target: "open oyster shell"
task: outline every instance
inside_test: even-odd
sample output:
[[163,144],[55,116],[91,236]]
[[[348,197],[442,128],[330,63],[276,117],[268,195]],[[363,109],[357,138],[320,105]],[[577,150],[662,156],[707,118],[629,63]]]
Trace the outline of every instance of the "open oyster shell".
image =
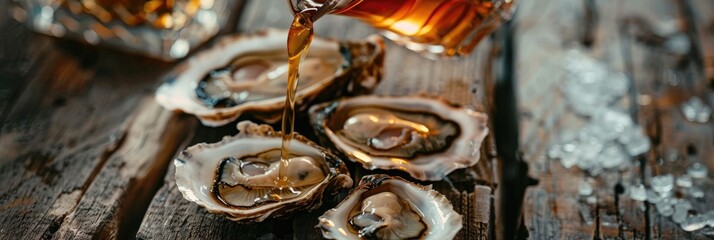
[[421,186],[407,181],[401,178],[381,174],[364,176],[358,187],[351,192],[348,197],[332,209],[324,213],[319,219],[319,223],[316,227],[320,228],[324,238],[333,239],[452,239],[462,227],[462,217],[455,211],[446,197],[426,186]]
[[[297,196],[286,190],[276,190],[274,181],[277,176],[277,167],[279,163],[282,134],[274,131],[269,125],[258,125],[248,121],[238,123],[239,134],[233,137],[227,136],[220,142],[209,144],[203,143],[192,146],[182,152],[174,162],[176,169],[176,183],[179,190],[187,200],[192,201],[206,208],[209,212],[222,214],[233,221],[262,221],[269,217],[283,216],[296,211],[312,210],[320,206],[323,194],[333,194],[341,189],[350,188],[353,183],[343,162],[331,153],[297,134],[291,143],[291,154],[295,155],[291,160],[288,176],[294,179],[295,189],[301,192]],[[278,201],[270,196],[278,196],[283,199]]]
[[[195,115],[207,126],[218,126],[226,124],[238,118],[242,113],[251,113],[251,116],[269,123],[274,123],[281,119],[281,115],[284,104],[287,81],[287,31],[271,29],[252,34],[226,36],[212,47],[193,56],[177,69],[175,76],[159,87],[156,93],[156,100],[167,109],[178,110]],[[375,35],[359,42],[336,41],[316,37],[312,42],[310,49],[302,63],[300,80],[296,96],[296,111],[304,111],[310,103],[327,101],[340,96],[357,95],[371,92],[381,79],[384,55],[384,44],[381,38]]]
[[353,161],[360,162],[365,169],[395,169],[407,172],[413,177],[420,180],[440,180],[455,169],[472,166],[478,162],[480,155],[480,146],[488,132],[486,115],[469,109],[449,104],[444,100],[419,95],[406,97],[366,96],[351,98],[314,106],[310,111],[311,123],[324,145],[330,145]]

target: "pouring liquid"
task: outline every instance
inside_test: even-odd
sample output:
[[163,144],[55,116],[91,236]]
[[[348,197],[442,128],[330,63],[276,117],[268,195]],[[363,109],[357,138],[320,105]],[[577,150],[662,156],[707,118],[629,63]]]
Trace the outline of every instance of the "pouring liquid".
[[299,80],[299,72],[300,64],[304,57],[314,36],[313,23],[311,19],[313,11],[308,9],[307,11],[296,13],[288,33],[287,47],[289,60],[288,65],[288,80],[285,104],[282,122],[282,127],[283,135],[281,149],[281,156],[279,172],[279,176],[275,183],[279,190],[288,187],[295,196],[301,192],[292,189],[292,181],[288,177],[286,173],[289,166],[290,146],[293,137],[295,116],[295,100],[297,87]]

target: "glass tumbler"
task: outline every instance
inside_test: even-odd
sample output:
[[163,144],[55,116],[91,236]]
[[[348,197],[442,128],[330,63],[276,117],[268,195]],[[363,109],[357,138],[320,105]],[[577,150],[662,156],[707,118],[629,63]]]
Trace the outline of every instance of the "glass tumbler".
[[57,37],[77,39],[93,45],[105,45],[136,53],[169,61],[187,56],[189,50],[212,37],[225,25],[237,1],[227,0],[13,0],[14,4],[10,12],[15,19],[26,22],[35,31]]

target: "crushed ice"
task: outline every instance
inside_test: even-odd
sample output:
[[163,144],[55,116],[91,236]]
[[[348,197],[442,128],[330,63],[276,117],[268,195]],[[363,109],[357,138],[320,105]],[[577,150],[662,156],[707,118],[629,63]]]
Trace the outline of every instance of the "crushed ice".
[[710,118],[712,113],[712,109],[707,105],[703,102],[701,98],[695,96],[692,97],[686,102],[681,105],[681,110],[686,119],[692,122],[704,123],[708,122]]
[[[546,153],[549,158],[558,160],[565,168],[577,167],[594,177],[603,171],[631,169],[632,158],[649,151],[651,144],[642,127],[634,123],[630,116],[615,105],[628,89],[628,79],[624,74],[611,70],[606,64],[578,50],[570,50],[567,55],[564,63],[565,71],[565,81],[561,90],[572,110],[586,121],[585,125],[573,132],[565,132],[558,143],[550,147]],[[694,231],[707,227],[714,227],[714,210],[697,213],[688,199],[703,199],[706,193],[696,183],[708,179],[708,168],[697,159],[682,174],[678,175],[666,174],[651,177],[649,188],[642,184],[635,184],[628,187],[629,197],[633,200],[652,203],[659,214],[669,217],[686,231]],[[710,120],[712,109],[697,97],[693,97],[681,106],[682,113],[689,121],[702,123]],[[594,189],[588,181],[584,181],[579,184],[578,193],[582,196],[592,196]],[[663,158],[671,162],[682,160],[675,149],[668,149]],[[673,41],[672,45],[679,49],[683,47]]]
[[631,158],[648,151],[650,147],[650,140],[645,134],[641,126],[635,124],[629,115],[614,105],[628,90],[628,78],[622,73],[613,71],[604,63],[577,50],[570,50],[567,55],[564,63],[565,73],[565,82],[561,90],[572,110],[585,119],[589,120],[583,127],[575,131],[572,137],[565,137],[562,142],[552,146],[548,151],[548,157],[559,160],[564,167],[569,168],[576,166],[592,175],[597,175],[603,171],[610,170],[624,169],[630,166]]

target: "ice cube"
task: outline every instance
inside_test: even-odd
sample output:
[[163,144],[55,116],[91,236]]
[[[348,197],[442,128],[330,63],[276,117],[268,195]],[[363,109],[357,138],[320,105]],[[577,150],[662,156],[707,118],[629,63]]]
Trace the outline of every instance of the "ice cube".
[[602,108],[606,108],[608,104],[608,100],[599,95],[591,93],[592,91],[591,87],[585,86],[575,83],[566,83],[563,88],[563,92],[570,107],[578,114],[586,116],[590,116]]
[[637,201],[644,201],[648,199],[647,196],[647,191],[644,185],[640,184],[635,184],[637,185],[633,185],[630,189],[630,198]]
[[562,154],[561,145],[554,145],[550,147],[549,148],[547,151],[547,157],[552,159],[556,159],[562,156]]
[[693,96],[688,101],[681,105],[681,110],[686,119],[690,121],[695,122],[704,123],[709,121],[712,111],[711,107],[707,106],[699,97]]
[[611,97],[598,93],[593,89],[600,87],[593,84],[583,85],[575,83],[566,83],[563,89],[564,94],[569,105],[577,114],[585,116],[592,116],[600,109],[607,108],[610,102],[612,102]]
[[679,176],[676,181],[676,185],[680,187],[687,188],[692,186],[692,179],[690,175],[685,175]]
[[564,61],[564,66],[567,73],[568,80],[578,82],[587,83],[599,81],[607,77],[608,70],[605,64],[598,60],[577,49],[567,51]]
[[687,211],[693,208],[690,202],[686,200],[681,200],[674,205],[675,209],[679,210],[683,210]]
[[673,221],[677,223],[683,223],[686,219],[688,215],[688,211],[692,208],[691,203],[685,200],[682,200],[674,205],[675,210],[672,216]]
[[675,207],[675,210],[672,216],[672,220],[677,223],[683,223],[686,219],[688,215],[688,210],[684,210],[676,209]]
[[593,193],[593,189],[590,183],[586,181],[582,181],[579,186],[579,190],[578,191],[581,196],[588,196],[592,194]]
[[611,129],[612,127],[592,122],[580,129],[578,137],[582,141],[588,141],[605,142],[613,140],[617,138],[620,134],[620,133]]
[[[596,159],[601,152],[604,146],[601,142],[593,141],[589,141],[587,142],[580,142],[578,145],[578,151],[575,151],[576,155],[582,160],[579,162],[589,161],[594,163]],[[587,164],[590,165],[590,163]]]
[[647,202],[652,203],[657,203],[662,201],[667,198],[666,197],[666,196],[651,189],[647,189]]
[[693,178],[703,178],[707,177],[708,173],[708,169],[704,164],[697,162],[695,162],[687,169],[687,173]]
[[586,202],[589,204],[593,205],[597,204],[598,199],[594,196],[589,196],[588,198],[587,196]]
[[632,120],[629,115],[621,111],[609,108],[599,110],[593,118],[593,122],[601,125],[606,126],[613,130],[618,132],[622,132],[625,128],[633,125]]
[[[573,152],[563,152],[560,157],[560,162],[562,166],[566,168],[570,168],[578,163],[579,159],[577,155]],[[573,145],[564,145],[567,146],[575,146]]]
[[582,170],[588,171],[599,167],[598,163],[591,158],[584,158],[580,157],[576,165]]
[[625,74],[617,72],[613,72],[605,63],[586,54],[578,50],[571,50],[566,55],[564,63],[564,67],[566,71],[565,78],[566,80],[561,89],[570,105],[576,113],[587,116],[591,116],[601,109],[606,107],[614,101],[621,97],[627,91],[629,82]]
[[674,213],[674,209],[672,206],[672,205],[665,201],[660,201],[655,204],[658,212],[662,215],[665,216],[670,216]]
[[610,144],[602,150],[601,154],[598,157],[599,162],[603,168],[616,168],[621,166],[629,160],[629,156],[624,153],[620,147],[614,144]]
[[570,142],[563,144],[562,147],[563,152],[571,153],[577,150],[578,147],[575,142]]
[[674,185],[674,177],[670,174],[665,174],[667,175],[662,175],[653,177],[651,181],[651,188],[655,191],[661,194],[662,193],[670,192],[673,189]]
[[691,186],[688,191],[689,195],[695,198],[703,198],[705,194],[704,195],[704,191],[700,188],[696,186]]
[[629,81],[626,75],[620,72],[613,72],[611,71],[609,75],[605,84],[602,84],[601,93],[606,94],[611,98],[609,102],[617,99],[622,96],[627,92],[629,85]]
[[650,148],[650,140],[644,134],[642,128],[637,125],[632,125],[624,130],[618,139],[619,142],[624,145],[626,150],[630,156],[636,156],[643,153],[647,152]]
[[697,215],[687,218],[681,225],[682,229],[689,232],[695,231],[703,228],[707,225],[705,217],[701,215]]

